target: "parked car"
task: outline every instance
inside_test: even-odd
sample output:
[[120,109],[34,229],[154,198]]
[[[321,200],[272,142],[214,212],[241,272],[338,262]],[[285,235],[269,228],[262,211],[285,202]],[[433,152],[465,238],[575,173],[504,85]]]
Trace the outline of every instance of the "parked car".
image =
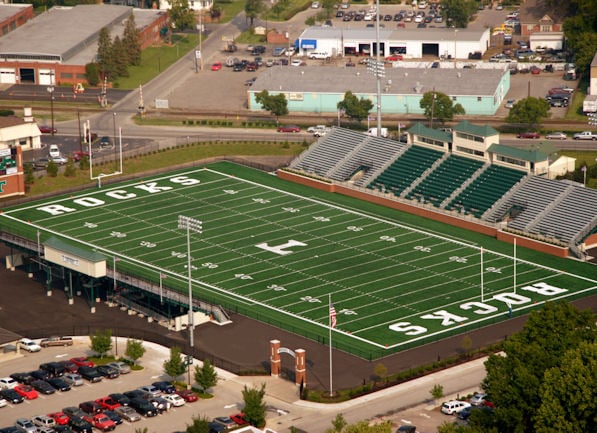
[[230,415],[230,417],[236,424],[240,426],[244,425],[248,425],[249,423],[246,419],[246,417],[244,413],[242,412],[236,414]]
[[19,394],[28,400],[36,399],[38,396],[38,392],[30,385],[20,384],[15,387],[14,390]]
[[453,401],[449,401],[442,404],[441,411],[442,413],[450,415],[455,415],[462,410],[467,407],[471,406],[472,405],[470,403],[456,400],[451,400]]
[[169,402],[173,407],[179,407],[184,405],[185,404],[185,400],[180,396],[179,395],[174,393],[175,394],[167,394],[162,397]]
[[130,367],[127,363],[123,362],[120,362],[116,361],[118,362],[113,362],[106,364],[114,368],[119,371],[120,374],[126,374],[131,372],[131,368]]
[[301,130],[299,126],[295,125],[282,125],[277,128],[277,132],[284,132],[297,133]]
[[130,407],[137,411],[140,414],[146,417],[152,417],[157,415],[157,411],[153,405],[149,402],[143,398],[135,397],[130,400]]
[[508,109],[514,108],[513,107],[516,102],[516,100],[514,99],[508,99],[505,104],[504,107]]
[[161,391],[156,386],[152,385],[145,385],[147,386],[142,386],[138,388],[140,390],[154,397],[161,395]]
[[19,342],[19,344],[20,348],[25,350],[31,353],[35,352],[39,352],[41,350],[41,346],[34,342],[34,341],[27,338],[22,338]]
[[416,433],[416,427],[412,425],[402,425],[397,429],[396,433]]
[[37,391],[42,394],[46,395],[50,395],[56,393],[56,389],[51,386],[47,381],[43,380],[36,380],[31,383],[31,386]]
[[237,426],[237,425],[230,417],[226,416],[220,416],[222,417],[217,417],[213,419],[213,422],[216,422],[222,424],[226,429],[230,429]]
[[9,376],[18,382],[18,383],[25,384],[30,384],[33,380],[37,380],[27,372],[22,372],[18,373],[14,373]]
[[39,365],[39,369],[46,371],[50,377],[60,377],[64,375],[65,371],[64,365],[62,363],[58,362],[47,362],[49,363],[44,363]]
[[171,405],[168,401],[161,397],[162,396],[153,397],[149,395],[146,395],[145,400],[152,404],[159,414],[166,412],[170,409]]
[[220,62],[214,62],[211,66],[211,70],[214,71],[218,71],[222,69],[222,63]]
[[517,135],[518,138],[527,139],[536,139],[540,138],[540,134],[536,132],[522,132]]
[[64,381],[72,386],[80,386],[84,384],[82,376],[77,373],[66,373],[62,378]]
[[77,373],[78,368],[80,367],[76,365],[76,364],[69,360],[65,360],[63,361],[59,361],[60,364],[62,364],[65,370],[65,374],[68,373]]
[[131,400],[134,398],[143,398],[148,394],[144,391],[139,389],[133,389],[135,390],[125,391],[124,394],[126,396]]
[[39,370],[36,370],[29,372],[30,375],[36,379],[34,380],[48,380],[46,379],[50,378],[50,374],[46,371],[41,369],[37,369]]
[[113,411],[120,416],[120,417],[129,422],[135,422],[141,420],[141,417],[138,412],[136,412],[133,408],[126,406],[120,406]]
[[62,410],[63,413],[67,415],[70,419],[77,418],[81,418],[86,414],[79,407],[71,406],[67,407],[64,407]]
[[14,379],[10,377],[2,377],[4,378],[0,378],[0,389],[12,389],[18,385],[18,382]]
[[198,399],[198,395],[193,392],[189,390],[179,390],[175,393],[185,400],[185,402],[196,402]]
[[69,337],[51,336],[40,341],[40,347],[61,346],[71,346],[73,345],[73,341],[71,337]]
[[113,410],[121,406],[121,403],[120,403],[113,398],[109,396],[99,398],[95,400],[95,404],[96,403],[102,407],[102,409]]
[[6,400],[10,403],[14,404],[18,404],[23,402],[25,398],[14,390],[15,389],[12,388],[8,389],[4,389],[0,391],[0,396]]
[[396,61],[400,61],[403,60],[403,56],[400,54],[393,54],[387,57],[386,56],[386,60],[392,62]]
[[33,416],[32,421],[36,426],[41,427],[46,427],[53,428],[56,424],[55,420],[52,418],[46,415],[38,415],[34,417]]
[[113,393],[108,395],[108,397],[112,398],[123,406],[128,406],[130,402],[130,398],[127,396],[121,393]]
[[161,393],[168,394],[172,394],[176,392],[176,388],[170,382],[166,381],[160,381],[152,383],[152,387],[153,386],[158,389]]
[[97,371],[94,367],[89,367],[83,366],[78,368],[78,373],[81,377],[90,382],[95,383],[102,381],[103,378]]
[[21,432],[24,433],[36,433],[36,428],[32,421],[28,419],[24,418],[18,418],[15,423],[15,427]]
[[57,412],[49,413],[47,416],[55,420],[55,425],[68,425],[69,418],[67,415],[60,411],[61,412]]
[[84,366],[89,367],[93,367],[96,365],[86,357],[74,357],[76,358],[71,358],[70,361],[79,367]]
[[475,393],[471,398],[469,401],[472,406],[478,406],[483,405],[484,402],[486,398],[487,394],[483,393]]
[[83,419],[92,425],[92,426],[101,431],[106,432],[114,430],[117,424],[104,414],[102,413],[98,413],[96,414],[92,414],[86,415]]
[[71,390],[71,386],[70,384],[59,377],[55,377],[47,380],[48,383],[55,389],[62,392],[66,392]]
[[114,379],[119,378],[120,374],[117,369],[107,365],[101,365],[96,367],[97,372],[104,377],[105,377],[109,379]]
[[104,136],[100,139],[99,146],[101,148],[107,148],[112,147],[112,142],[109,136]]
[[38,125],[38,127],[41,133],[52,133],[52,131],[55,135],[57,133],[57,129],[52,127],[48,125]]
[[209,422],[208,426],[209,430],[208,429],[209,433],[220,433],[226,431],[227,429],[225,426],[217,422],[211,421],[213,422]]
[[103,413],[105,415],[117,425],[119,425],[123,423],[123,419],[113,410],[104,410]]
[[74,162],[78,162],[85,157],[88,158],[90,157],[90,153],[86,151],[76,151],[72,152],[72,157]]
[[0,398],[0,408],[3,407],[7,406],[8,405],[8,401],[5,399],[1,397]]
[[91,424],[86,421],[81,417],[76,417],[72,418],[72,416],[69,421],[69,425],[72,430],[76,433],[92,433],[93,428]]
[[94,401],[86,401],[79,404],[79,408],[84,412],[87,414],[94,414],[101,413],[103,409],[102,406]]
[[546,140],[547,139],[555,139],[564,140],[568,138],[566,133],[561,132],[551,132],[545,135]]

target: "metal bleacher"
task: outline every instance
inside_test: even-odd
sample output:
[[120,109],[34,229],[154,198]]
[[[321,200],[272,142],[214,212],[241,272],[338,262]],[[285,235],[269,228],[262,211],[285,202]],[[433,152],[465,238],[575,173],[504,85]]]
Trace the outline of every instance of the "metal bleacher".
[[331,170],[349,154],[359,147],[368,137],[363,134],[341,128],[333,128],[326,136],[321,139],[308,150],[290,164],[290,168],[301,170],[321,176],[327,176],[327,173]]
[[430,202],[437,207],[454,191],[476,172],[483,164],[483,162],[455,155],[451,155],[443,161],[438,167],[433,170],[414,188],[405,196],[410,199],[418,197],[423,197],[426,202]]
[[490,165],[481,174],[446,206],[446,210],[459,210],[460,212],[469,213],[479,218],[483,215],[484,212],[492,206],[507,192],[523,178],[527,174],[524,172],[497,165]]
[[391,192],[398,196],[418,178],[421,174],[427,170],[439,159],[445,154],[443,152],[419,146],[412,145],[384,171],[373,181],[368,186],[368,188]]

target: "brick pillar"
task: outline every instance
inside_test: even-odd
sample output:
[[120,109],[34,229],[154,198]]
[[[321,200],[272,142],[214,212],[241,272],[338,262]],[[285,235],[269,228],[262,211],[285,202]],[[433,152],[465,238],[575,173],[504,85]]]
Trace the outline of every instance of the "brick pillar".
[[280,355],[278,351],[281,344],[279,340],[270,340],[270,362],[271,376],[279,377],[281,369],[281,362]]
[[295,381],[296,385],[300,385],[302,381],[306,386],[306,382],[307,384],[306,377],[306,351],[303,349],[297,349],[295,352],[296,356],[295,375]]

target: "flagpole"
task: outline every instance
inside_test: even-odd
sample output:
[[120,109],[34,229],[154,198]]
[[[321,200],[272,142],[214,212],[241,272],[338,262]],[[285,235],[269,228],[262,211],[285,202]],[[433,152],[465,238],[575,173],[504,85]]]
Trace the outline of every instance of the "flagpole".
[[480,270],[481,290],[481,302],[484,302],[484,284],[483,265],[483,249],[481,246],[480,255]]
[[517,274],[516,276],[517,268],[517,240],[515,236],[514,241],[514,269],[513,276],[514,282],[513,280],[514,286],[514,292],[516,295],[516,286],[517,288],[516,280]]
[[330,398],[333,394],[333,384],[332,379],[333,375],[332,360],[332,309],[333,307],[331,301],[331,293],[329,293],[329,312],[328,316],[329,324],[328,331],[329,329],[329,363],[330,367],[329,369],[330,375],[329,379],[330,385]]

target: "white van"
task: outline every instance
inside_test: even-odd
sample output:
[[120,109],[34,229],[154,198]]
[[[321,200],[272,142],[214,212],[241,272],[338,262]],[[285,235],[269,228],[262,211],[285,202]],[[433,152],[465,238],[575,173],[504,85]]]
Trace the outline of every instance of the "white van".
[[[377,128],[369,128],[366,134],[370,136],[376,137],[378,136],[377,132]],[[381,130],[380,136],[386,138],[388,137],[388,129],[382,127]]]
[[49,148],[49,156],[52,158],[56,158],[61,156],[61,153],[57,144],[51,144]]
[[329,53],[321,51],[313,51],[308,54],[309,59],[330,59],[330,57],[331,57]]

